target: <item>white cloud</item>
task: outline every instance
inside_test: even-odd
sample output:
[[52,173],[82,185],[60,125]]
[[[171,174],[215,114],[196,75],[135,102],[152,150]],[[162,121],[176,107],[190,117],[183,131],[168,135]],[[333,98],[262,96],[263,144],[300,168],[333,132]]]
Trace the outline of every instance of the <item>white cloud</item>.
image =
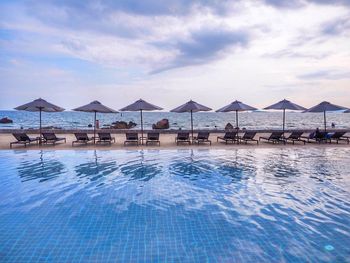
[[[301,103],[314,105],[316,97],[300,96],[301,91],[308,95],[314,88],[322,90],[318,93],[329,96],[336,101],[344,99],[335,92],[329,94],[327,86],[332,78],[332,87],[344,93],[344,88],[350,81],[343,77],[350,65],[348,30],[349,7],[339,2],[333,5],[328,2],[319,4],[314,1],[294,1],[287,6],[278,1],[244,1],[217,6],[210,0],[203,5],[200,1],[193,1],[189,6],[183,1],[172,0],[168,7],[151,0],[149,6],[135,6],[132,1],[110,2],[90,2],[85,6],[76,5],[60,6],[48,0],[46,4],[10,3],[0,5],[5,14],[0,20],[0,29],[11,32],[11,37],[0,37],[1,53],[0,76],[12,90],[6,90],[6,97],[12,97],[12,91],[21,92],[23,83],[30,83],[36,87],[33,91],[40,95],[49,86],[76,93],[87,90],[86,96],[92,99],[94,89],[103,89],[105,94],[121,94],[131,101],[137,96],[146,98],[152,94],[150,101],[157,100],[170,108],[190,98],[216,108],[236,98],[261,107],[276,99],[291,96]],[[327,78],[315,73],[312,80],[299,77],[314,72],[332,72]],[[0,101],[0,108],[12,107],[11,101],[15,101],[18,97],[14,95],[12,100]],[[72,101],[62,101],[68,109]],[[111,104],[112,100],[106,95],[105,99]],[[64,60],[76,60],[81,62],[68,62]],[[154,71],[162,73],[149,76]]]

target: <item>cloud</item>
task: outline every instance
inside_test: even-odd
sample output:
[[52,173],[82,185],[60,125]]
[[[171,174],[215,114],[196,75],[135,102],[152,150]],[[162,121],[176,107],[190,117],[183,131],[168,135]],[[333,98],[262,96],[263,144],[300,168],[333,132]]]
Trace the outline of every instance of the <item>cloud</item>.
[[344,17],[342,18],[336,19],[329,22],[325,23],[321,26],[321,32],[325,35],[340,35],[350,29],[350,18],[348,17]]
[[309,72],[311,73],[302,74],[298,76],[299,79],[308,80],[320,79],[331,80],[350,79],[350,71],[346,71],[328,70],[318,70],[320,71]]
[[112,7],[108,6],[107,2],[101,2],[88,0],[90,1],[48,1],[40,2],[34,1],[26,5],[26,13],[30,18],[34,18],[44,24],[51,27],[70,30],[68,31],[77,31],[94,32],[94,33],[111,35],[126,38],[133,38],[146,35],[151,31],[143,19],[138,19]]
[[78,40],[76,39],[66,39],[61,41],[62,46],[63,46],[69,50],[75,52],[79,52],[83,51],[87,49],[87,47]]
[[329,5],[350,5],[350,1],[348,0],[310,0],[308,1],[316,4]]
[[268,5],[278,8],[296,8],[300,7],[304,5],[303,1],[297,0],[263,0],[262,2]]
[[[205,103],[223,104],[227,98],[237,96],[258,103],[269,97],[271,88],[276,97],[296,90],[305,92],[305,99],[315,99],[305,83],[314,83],[320,89],[331,87],[338,90],[346,90],[349,85],[349,64],[348,33],[349,1],[265,0],[232,1],[218,0],[171,0],[167,1],[151,0],[88,0],[84,1],[50,0],[41,1],[19,0],[15,1],[0,1],[0,47],[0,76],[8,93],[6,98],[21,92],[26,85],[38,87],[30,94],[47,92],[47,86],[52,84],[52,90],[62,87],[65,93],[78,86],[80,94],[85,94],[84,89],[91,91],[91,96],[100,95],[107,99],[117,93],[132,100],[135,93],[145,96],[152,94],[170,105],[176,99],[179,103],[189,97],[197,98]],[[281,85],[285,90],[272,89],[271,84]],[[215,98],[218,90],[226,95]],[[97,95],[96,90],[102,88],[105,92]],[[334,93],[338,100],[346,100],[341,96]],[[164,92],[164,85],[171,91]],[[324,68],[333,70],[315,71]],[[205,97],[201,92],[206,89]]]
[[[114,12],[122,12],[130,14],[146,16],[154,16],[177,15],[184,16],[196,10],[203,10],[218,13],[225,13],[225,11],[230,4],[230,1],[206,0],[169,0],[165,1],[153,0],[117,0],[119,1],[111,0],[105,0],[101,1],[91,0],[80,1],[60,0],[47,0],[38,4],[42,6],[50,6],[65,10],[69,13],[76,13],[82,11],[85,13],[101,17]],[[36,5],[37,1],[30,2],[30,6]]]
[[291,47],[290,49],[285,49],[275,52],[271,53],[267,53],[263,55],[263,57],[270,58],[278,59],[281,58],[286,58],[303,59],[307,58],[314,59],[321,59],[325,58],[331,54],[329,53],[322,53],[316,52],[318,53],[312,53],[308,51],[302,52],[293,51]]
[[350,1],[348,0],[262,0],[262,2],[268,5],[278,8],[299,8],[311,3],[313,4],[322,5],[339,5],[350,6]]
[[[247,32],[220,28],[212,28],[208,29],[204,29],[192,32],[189,39],[181,40],[170,46],[175,50],[176,55],[174,59],[168,63],[169,64],[151,72],[152,74],[157,73],[171,69],[193,65],[204,64],[220,58],[228,49],[236,47],[245,47],[249,41],[249,37]],[[158,47],[161,43],[155,43]]]
[[117,0],[119,1],[109,0],[100,1],[92,0],[79,1],[59,0],[47,0],[42,2],[34,1],[30,1],[26,6],[27,14],[37,19],[43,23],[59,27],[104,33],[128,38],[132,38],[141,35],[145,36],[152,32],[152,27],[148,23],[157,19],[157,17],[183,17],[191,14],[200,13],[213,13],[221,15],[227,12],[235,4],[228,1],[207,0],[203,1],[197,0],[169,0],[165,1],[153,0]]

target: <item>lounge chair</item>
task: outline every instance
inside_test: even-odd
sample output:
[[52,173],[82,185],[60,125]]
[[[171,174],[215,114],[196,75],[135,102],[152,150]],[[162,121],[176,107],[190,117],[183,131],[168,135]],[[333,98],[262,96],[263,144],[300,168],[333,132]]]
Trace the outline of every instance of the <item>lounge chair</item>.
[[99,131],[98,136],[96,143],[106,143],[111,144],[112,142],[115,143],[115,139],[113,136],[112,138],[110,133],[100,132]]
[[247,141],[252,141],[257,143],[258,144],[259,144],[259,140],[255,139],[254,139],[257,133],[255,132],[251,132],[247,131],[249,132],[245,132],[243,136],[239,136],[238,138],[239,142],[240,142],[244,141],[246,145],[249,142]]
[[285,138],[286,142],[291,141],[294,145],[296,141],[299,141],[304,143],[304,145],[306,144],[306,140],[303,140],[302,137],[303,131],[293,131],[289,136]]
[[159,134],[160,133],[152,132],[151,133],[147,133],[147,137],[146,144],[147,145],[150,143],[155,143],[159,145],[160,147]]
[[34,143],[34,142],[38,144],[39,142],[39,138],[31,138],[25,133],[15,133],[11,134],[16,138],[17,141],[13,142],[10,143],[10,148],[12,148],[12,145],[15,144],[23,144],[25,148],[27,145],[28,144]]
[[124,134],[126,135],[126,140],[124,142],[124,146],[128,143],[136,143],[138,147],[139,143],[138,133],[136,132],[132,132],[134,133],[128,133]]
[[46,144],[52,143],[54,146],[57,142],[64,141],[65,144],[66,142],[66,138],[60,138],[55,135],[55,133],[51,132],[43,132],[42,134],[43,138],[43,142]]
[[335,141],[338,145],[339,141],[346,141],[348,145],[350,142],[350,138],[346,136],[345,137],[346,132],[334,132],[333,134],[329,134],[329,136],[327,136],[327,141],[330,143],[332,143],[332,140],[336,140]]
[[182,142],[191,144],[190,135],[188,132],[179,132],[176,137],[175,140],[175,141],[177,144],[177,145]]
[[229,142],[235,143],[233,142],[238,142],[237,132],[227,132],[223,135],[225,136],[218,136],[217,139],[217,143],[220,140],[225,141],[226,145]]
[[194,137],[194,142],[198,144],[200,143],[204,143],[209,142],[211,146],[211,140],[209,140],[209,136],[211,134],[208,132],[199,132],[197,135],[197,137]]
[[350,136],[343,136],[342,135],[341,140],[347,140],[348,145],[350,142]]
[[76,140],[72,142],[72,146],[74,146],[74,144],[79,143],[86,144],[86,146],[89,142],[93,142],[94,137],[88,137],[88,134],[86,133],[74,133],[74,134],[76,138]]
[[319,143],[323,142],[327,142],[327,134],[329,133],[325,132],[319,132],[317,136],[315,132],[310,133],[308,136],[301,136],[301,138],[306,139],[306,140],[308,143],[315,142]]
[[287,142],[283,139],[283,135],[284,133],[282,132],[272,132],[270,136],[268,137],[259,137],[259,141],[262,140],[267,140],[265,141],[275,143],[279,143],[281,142],[285,144]]

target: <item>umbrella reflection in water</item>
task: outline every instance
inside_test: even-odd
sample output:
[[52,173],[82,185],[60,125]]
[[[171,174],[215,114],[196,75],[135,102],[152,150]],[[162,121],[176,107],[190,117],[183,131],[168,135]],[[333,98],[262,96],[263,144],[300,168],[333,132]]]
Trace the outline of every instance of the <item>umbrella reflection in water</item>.
[[274,153],[266,154],[266,160],[269,160],[264,162],[263,170],[264,174],[264,181],[268,182],[272,185],[286,186],[293,183],[296,183],[300,180],[298,179],[302,174],[299,168],[302,161],[302,156],[297,154],[293,155],[287,150],[283,151],[278,153]]
[[101,160],[101,157],[98,157],[97,152],[98,151],[94,150],[94,154],[92,159],[88,162],[77,165],[75,168],[76,175],[81,178],[88,178],[91,182],[100,180],[105,177],[113,173],[118,170],[118,167],[116,161],[112,160]]
[[[65,169],[65,165],[56,159],[52,159],[48,157],[44,159],[44,151],[41,150],[39,160],[24,160],[18,168],[18,173],[22,180],[24,182],[32,180],[39,180],[39,182],[43,182],[57,177],[61,175]],[[45,152],[45,154],[47,153],[49,152]]]
[[[136,158],[121,165],[120,168],[121,172],[132,180],[144,181],[145,182],[149,181],[157,175],[159,175],[162,173],[162,169],[159,166],[157,159],[153,160],[145,160],[144,153],[143,149],[139,151],[140,155]],[[157,152],[159,152],[158,149]]]
[[183,177],[184,178],[195,181],[196,180],[209,178],[213,167],[212,167],[208,161],[196,160],[194,154],[193,149],[189,149],[189,156],[184,156],[179,158],[173,159],[169,166],[169,172],[174,175]]
[[218,159],[219,164],[215,170],[218,173],[223,176],[231,177],[232,178],[232,182],[244,180],[248,180],[250,178],[256,173],[256,166],[254,162],[255,161],[253,158],[245,157],[242,159],[240,159],[244,157],[240,157],[238,149],[234,151],[234,156],[229,158],[226,157]]

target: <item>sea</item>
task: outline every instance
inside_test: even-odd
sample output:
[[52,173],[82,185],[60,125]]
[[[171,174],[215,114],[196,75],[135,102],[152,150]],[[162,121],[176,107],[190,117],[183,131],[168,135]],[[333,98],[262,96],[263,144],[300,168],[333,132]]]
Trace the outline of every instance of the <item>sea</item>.
[[[93,113],[78,112],[70,111],[55,113],[42,112],[42,127],[52,126],[64,129],[89,129],[89,125],[93,124]],[[275,129],[282,129],[282,124],[283,116],[281,111],[256,111],[252,112],[239,112],[239,128],[266,130]],[[193,114],[193,124],[195,129],[223,129],[227,123],[231,123],[235,127],[236,122],[234,113],[199,112]],[[170,129],[176,130],[181,129],[190,129],[190,113],[156,112],[143,112],[144,129],[151,129],[153,124],[164,118],[169,120]],[[12,124],[0,124],[0,129],[17,129],[39,128],[39,112],[13,111],[2,110],[0,113],[0,118],[7,117],[13,120]],[[286,129],[314,129],[318,127],[321,129],[324,127],[323,113],[314,113],[286,112]],[[136,129],[140,128],[140,112],[118,112],[120,113],[106,114],[98,113],[97,116],[101,127],[117,121],[131,121],[137,123]],[[327,112],[327,126],[330,128],[333,122],[335,128],[346,129],[350,129],[350,113],[334,112]]]

